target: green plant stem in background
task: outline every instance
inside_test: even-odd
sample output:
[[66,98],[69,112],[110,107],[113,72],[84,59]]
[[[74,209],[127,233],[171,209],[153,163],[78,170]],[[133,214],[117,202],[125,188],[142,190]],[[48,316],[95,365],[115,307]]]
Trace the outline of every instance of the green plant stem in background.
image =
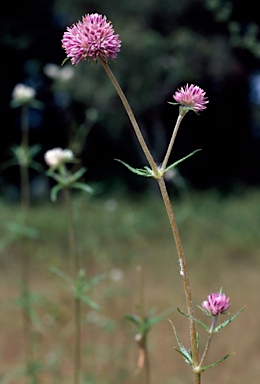
[[72,203],[71,192],[69,187],[64,188],[67,209],[68,219],[68,231],[69,247],[70,259],[72,266],[73,278],[75,286],[74,289],[74,330],[75,328],[74,337],[74,384],[80,384],[81,370],[81,300],[77,297],[76,286],[77,279],[79,274],[80,262],[78,254],[76,250],[75,233],[74,227],[73,210]]
[[29,209],[30,201],[29,180],[28,159],[29,137],[29,106],[26,104],[21,107],[21,128],[22,132],[21,147],[24,155],[22,160],[20,162],[21,189],[21,194],[22,210],[25,216],[27,217]]
[[[144,290],[143,271],[141,266],[137,266],[137,277],[138,299],[138,304],[137,304],[139,312],[139,315],[142,320],[143,324],[145,324],[146,318],[144,302]],[[147,345],[147,339],[146,335],[143,335],[142,344],[144,355],[145,378],[145,384],[150,384],[151,382],[151,377],[150,360]]]
[[[22,304],[23,320],[24,334],[25,352],[26,368],[28,377],[30,382],[35,383],[36,381],[35,373],[33,367],[32,333],[31,305],[30,296],[30,291],[29,284],[30,286],[31,263],[30,256],[27,249],[22,249],[21,265],[22,293]],[[30,207],[30,199],[28,159],[29,133],[29,106],[25,103],[21,108],[21,127],[22,135],[20,147],[22,156],[18,162],[20,169],[20,181],[21,199],[22,225],[27,226]]]
[[[194,320],[192,318],[194,314],[194,310],[192,300],[189,280],[185,258],[177,225],[173,212],[169,197],[162,174],[161,169],[158,168],[148,148],[128,102],[121,88],[107,63],[100,57],[99,58],[104,68],[116,90],[124,106],[132,124],[140,144],[153,172],[153,176],[158,182],[162,196],[171,226],[177,249],[183,282],[188,313],[191,317],[189,318],[190,326],[190,336],[191,348],[193,359],[194,384],[200,384],[201,380],[201,376],[200,372],[194,372],[199,363],[199,359],[198,350],[196,342],[196,329]],[[174,141],[181,121],[184,116],[180,114],[175,127],[165,158],[163,162],[163,166],[166,167],[172,146]]]

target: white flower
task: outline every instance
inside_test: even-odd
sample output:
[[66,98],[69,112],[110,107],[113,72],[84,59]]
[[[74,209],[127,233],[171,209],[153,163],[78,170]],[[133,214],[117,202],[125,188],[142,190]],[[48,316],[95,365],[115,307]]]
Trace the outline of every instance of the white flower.
[[33,88],[20,83],[18,84],[17,84],[13,90],[12,95],[13,100],[20,103],[21,104],[26,104],[33,100],[34,99],[36,95],[36,91]]
[[54,80],[62,81],[66,81],[71,79],[74,75],[74,69],[70,66],[61,67],[55,64],[49,63],[44,66],[44,73],[50,78]]
[[117,282],[121,281],[124,277],[124,273],[121,269],[117,268],[113,268],[109,273],[109,276],[112,281]]
[[47,165],[54,169],[58,167],[62,164],[70,162],[74,159],[74,156],[72,151],[68,149],[56,148],[47,151],[44,156],[45,161]]

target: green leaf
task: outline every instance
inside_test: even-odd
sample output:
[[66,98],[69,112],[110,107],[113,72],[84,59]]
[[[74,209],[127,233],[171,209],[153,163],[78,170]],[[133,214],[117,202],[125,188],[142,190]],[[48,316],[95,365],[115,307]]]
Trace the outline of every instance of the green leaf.
[[86,168],[83,167],[81,168],[76,172],[72,175],[71,174],[71,179],[73,182],[78,180],[86,171]]
[[170,308],[166,310],[160,314],[154,317],[150,318],[149,316],[148,320],[149,319],[150,326],[154,325],[160,322],[167,316],[171,313],[173,312],[174,308]]
[[89,290],[97,284],[106,278],[107,278],[107,274],[103,273],[105,274],[100,274],[87,279],[86,278],[84,282],[83,289],[84,291]]
[[63,186],[59,184],[55,185],[51,190],[50,197],[52,202],[56,202],[57,200],[57,195],[60,190],[63,189]]
[[203,327],[208,333],[210,329],[210,328],[200,320],[195,318],[196,317],[190,316],[190,315],[183,312],[177,307],[177,309],[179,312],[180,313],[185,316],[193,320]]
[[185,362],[192,366],[193,362],[192,358],[190,354],[186,349],[182,343],[176,330],[176,329],[171,320],[168,321],[171,323],[176,339],[179,346],[180,350],[173,348],[184,357]]
[[165,172],[169,170],[174,167],[180,163],[193,155],[197,152],[201,150],[202,149],[198,149],[194,151],[188,155],[177,161],[172,164],[165,169]]
[[69,59],[67,56],[63,61],[61,65],[62,67]]
[[246,306],[245,305],[242,309],[229,319],[222,323],[217,327],[215,328],[214,333],[217,333],[218,332],[229,324],[244,310]]
[[140,176],[149,177],[154,177],[154,173],[153,172],[149,167],[145,166],[144,169],[138,168],[134,168],[129,165],[126,163],[118,159],[114,159],[117,161],[121,163],[131,171],[136,174]]
[[63,279],[72,286],[74,285],[74,281],[73,280],[67,273],[63,271],[58,268],[54,267],[50,267],[50,271],[51,271]]
[[38,144],[34,144],[36,145],[33,145],[28,148],[28,152],[31,158],[35,157],[40,151],[41,150],[41,146]]
[[126,319],[130,321],[136,325],[138,327],[140,326],[142,322],[141,321],[140,317],[138,315],[132,314],[127,314],[123,317]]
[[93,189],[86,184],[82,183],[78,183],[76,182],[72,184],[72,186],[73,188],[78,189],[84,191],[88,193],[93,193]]
[[208,369],[217,365],[226,359],[232,354],[230,353],[224,356],[224,357],[217,361],[207,366],[202,367],[201,370],[202,371],[204,371]]
[[89,306],[93,309],[95,310],[99,310],[100,308],[100,306],[93,301],[87,296],[86,295],[82,295],[76,294],[75,297],[80,300],[87,304]]

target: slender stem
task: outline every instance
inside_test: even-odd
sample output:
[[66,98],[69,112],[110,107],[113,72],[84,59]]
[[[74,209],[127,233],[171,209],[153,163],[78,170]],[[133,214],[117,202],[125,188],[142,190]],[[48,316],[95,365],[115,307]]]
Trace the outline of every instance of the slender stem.
[[77,297],[76,292],[77,287],[76,287],[78,275],[79,273],[80,263],[78,255],[76,251],[76,247],[74,226],[73,213],[71,197],[70,189],[65,187],[65,194],[68,216],[68,232],[69,246],[70,258],[72,263],[72,267],[75,287],[74,306],[74,368],[74,384],[80,384],[81,370],[81,300]]
[[21,112],[21,130],[22,132],[21,147],[23,151],[23,156],[24,156],[23,160],[20,164],[21,189],[21,203],[22,211],[26,221],[28,214],[30,202],[29,183],[29,179],[28,160],[27,162],[29,139],[29,109],[28,105],[23,105]]
[[186,113],[187,112],[183,113],[183,112],[179,114],[175,127],[173,131],[173,132],[168,148],[164,159],[161,168],[161,170],[164,171],[167,165],[175,139],[181,122],[184,117]]
[[[138,285],[138,306],[140,317],[142,318],[143,324],[145,321],[145,314],[144,297],[143,276],[142,271],[142,267],[138,265],[137,269]],[[145,376],[145,384],[150,384],[150,380],[151,375],[150,368],[150,362],[148,350],[147,345],[147,335],[143,335],[142,344],[143,349],[144,353]]]
[[[184,290],[185,294],[186,304],[188,313],[192,318],[194,315],[194,309],[192,301],[190,285],[187,268],[186,262],[182,245],[179,233],[174,215],[168,193],[166,187],[164,179],[162,177],[157,180],[159,185],[164,203],[168,216],[170,224],[175,241],[179,259],[180,267],[180,273],[183,279]],[[190,328],[190,334],[191,348],[193,359],[193,368],[198,367],[199,361],[198,350],[196,340],[196,329],[194,320],[191,318],[189,318]],[[194,384],[200,384],[200,373],[194,373]]]
[[[157,181],[159,185],[172,230],[175,241],[178,254],[182,277],[184,286],[185,296],[188,313],[192,318],[194,314],[194,310],[191,295],[190,285],[188,275],[186,263],[180,237],[175,219],[169,197],[164,180],[162,176],[163,174],[156,164],[146,144],[132,111],[128,102],[121,88],[107,63],[100,57],[99,58],[104,68],[115,88],[125,108],[144,153],[153,171],[153,176]],[[199,355],[196,340],[196,329],[194,320],[189,319],[190,325],[190,337],[193,360],[194,384],[200,384],[201,380],[201,373],[195,371],[199,363]],[[174,132],[162,166],[166,167],[170,153],[173,144],[181,121],[184,115],[180,114],[182,116],[179,117],[175,127]]]
[[218,318],[218,316],[213,316],[212,318],[212,322],[211,327],[209,333],[209,334],[205,348],[198,368],[201,368],[203,365],[205,359],[209,350],[210,345],[214,334],[214,330],[216,327],[217,322]]
[[159,175],[158,174],[158,169],[156,164],[150,151],[147,146],[134,115],[132,110],[125,96],[125,95],[116,79],[108,64],[100,57],[99,56],[100,61],[109,77],[117,92],[123,104],[131,122],[135,132],[138,140],[141,146],[150,166],[153,171],[155,176]]
[[[21,269],[22,289],[23,307],[22,311],[24,332],[25,352],[26,368],[29,382],[35,382],[36,378],[33,366],[33,361],[32,336],[31,332],[32,327],[31,310],[30,291],[29,287],[30,283],[30,277],[31,261],[28,249],[22,250],[21,264],[22,263]],[[20,147],[22,151],[22,158],[18,160],[20,168],[20,179],[21,201],[21,208],[23,224],[25,226],[27,225],[29,213],[30,205],[29,175],[28,162],[29,129],[29,106],[25,104],[21,109],[21,130],[22,134]],[[25,240],[24,245],[28,243]]]

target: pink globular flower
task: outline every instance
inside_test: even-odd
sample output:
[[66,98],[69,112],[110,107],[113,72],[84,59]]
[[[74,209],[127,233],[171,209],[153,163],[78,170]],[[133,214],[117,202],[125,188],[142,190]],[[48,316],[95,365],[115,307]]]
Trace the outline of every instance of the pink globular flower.
[[67,27],[67,31],[64,34],[62,40],[62,47],[65,51],[68,58],[70,58],[71,62],[76,65],[86,59],[90,59],[97,60],[99,56],[106,62],[107,58],[114,59],[116,58],[117,54],[120,50],[121,42],[118,34],[114,34],[114,30],[111,22],[107,20],[106,16],[95,13],[93,14],[87,14],[82,17],[82,21],[79,21],[70,27]]
[[209,316],[217,316],[225,312],[231,305],[229,302],[230,298],[226,298],[226,295],[221,292],[216,292],[218,293],[212,293],[208,296],[208,300],[203,301],[202,306],[201,304],[202,307]]
[[173,96],[173,97],[182,107],[193,110],[196,112],[206,109],[206,105],[204,105],[208,103],[207,97],[205,97],[205,91],[198,86],[193,84],[190,85],[188,84],[185,85],[187,86],[179,88]]

